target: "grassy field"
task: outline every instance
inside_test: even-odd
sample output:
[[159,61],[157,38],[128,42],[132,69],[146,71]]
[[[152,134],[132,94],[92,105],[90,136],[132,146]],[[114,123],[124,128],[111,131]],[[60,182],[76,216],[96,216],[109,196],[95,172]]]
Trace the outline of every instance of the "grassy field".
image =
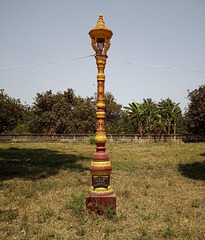
[[87,215],[85,211],[85,198],[91,182],[89,166],[96,147],[87,143],[0,143],[0,239],[30,239],[46,240],[51,239],[118,239],[123,240],[127,239],[134,240],[169,239],[205,239],[205,143],[107,143],[107,149],[113,168],[111,176],[111,184],[117,195],[117,215],[113,216],[108,214],[103,216],[93,215]]

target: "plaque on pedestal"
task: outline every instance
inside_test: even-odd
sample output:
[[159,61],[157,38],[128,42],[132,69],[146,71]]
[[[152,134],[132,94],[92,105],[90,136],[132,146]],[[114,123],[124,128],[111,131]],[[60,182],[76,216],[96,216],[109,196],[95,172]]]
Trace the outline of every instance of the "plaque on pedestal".
[[93,187],[96,188],[107,188],[108,186],[108,176],[93,176]]

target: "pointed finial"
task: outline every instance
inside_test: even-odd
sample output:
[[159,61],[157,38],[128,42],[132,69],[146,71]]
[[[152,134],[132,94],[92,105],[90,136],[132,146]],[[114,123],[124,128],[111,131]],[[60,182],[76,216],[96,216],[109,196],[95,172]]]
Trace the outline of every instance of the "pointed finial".
[[99,16],[99,19],[97,23],[97,26],[105,26],[104,20],[103,19],[103,15],[101,13]]

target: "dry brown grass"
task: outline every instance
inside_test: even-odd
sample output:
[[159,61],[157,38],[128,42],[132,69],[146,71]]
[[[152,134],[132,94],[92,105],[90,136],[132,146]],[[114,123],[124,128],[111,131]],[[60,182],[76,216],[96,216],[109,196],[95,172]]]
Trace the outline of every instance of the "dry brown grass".
[[[117,215],[113,217],[108,216],[87,215],[85,211],[85,197],[90,185],[91,178],[88,170],[95,148],[92,144],[84,143],[0,143],[0,239],[36,239],[40,240],[53,239],[129,239],[133,240],[170,239],[205,239],[205,143],[184,144],[170,143],[108,143],[107,148],[113,167],[111,178],[111,183],[117,195]],[[21,162],[12,162],[5,159],[19,159]]]

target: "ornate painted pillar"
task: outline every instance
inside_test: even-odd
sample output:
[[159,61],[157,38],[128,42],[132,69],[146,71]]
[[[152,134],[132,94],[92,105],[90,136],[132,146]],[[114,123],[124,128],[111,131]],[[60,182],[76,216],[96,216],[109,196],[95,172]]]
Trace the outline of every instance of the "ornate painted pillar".
[[110,185],[110,175],[112,168],[110,160],[105,147],[106,142],[105,119],[105,97],[104,92],[105,76],[104,71],[106,63],[107,57],[107,52],[110,46],[110,40],[113,34],[111,30],[105,27],[102,14],[100,13],[99,20],[96,27],[89,32],[92,42],[92,46],[96,53],[96,62],[98,71],[97,78],[98,85],[97,86],[97,110],[96,115],[97,121],[95,141],[96,143],[96,152],[91,163],[90,170],[92,177],[92,184],[89,191],[89,195],[86,200],[86,207],[88,211],[93,211],[99,214],[103,214],[106,210],[106,208],[112,209],[114,214],[116,211],[116,196]]

